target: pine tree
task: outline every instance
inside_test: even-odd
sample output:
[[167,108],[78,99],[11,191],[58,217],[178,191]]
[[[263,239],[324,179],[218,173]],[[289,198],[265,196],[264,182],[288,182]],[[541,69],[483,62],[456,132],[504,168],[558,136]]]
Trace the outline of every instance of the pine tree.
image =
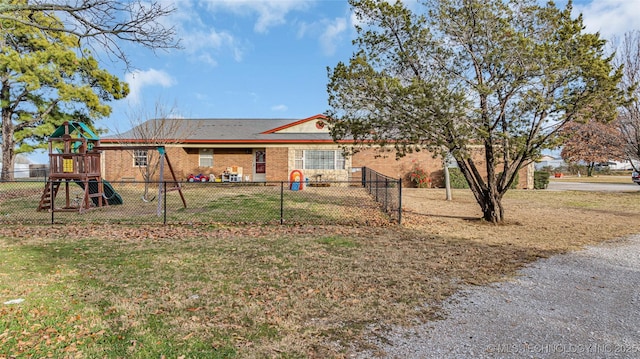
[[[60,32],[48,33],[18,21],[5,20],[2,24],[0,60],[0,113],[2,120],[2,141],[3,163],[0,180],[13,180],[13,170],[16,153],[28,153],[38,148],[47,147],[46,137],[65,121],[72,120],[92,125],[95,120],[110,114],[111,109],[106,102],[123,98],[128,94],[128,85],[106,71],[99,68],[98,63],[88,52],[80,53],[78,37]],[[60,20],[53,16],[25,11],[14,13],[14,18],[27,17],[45,26],[60,26]]]

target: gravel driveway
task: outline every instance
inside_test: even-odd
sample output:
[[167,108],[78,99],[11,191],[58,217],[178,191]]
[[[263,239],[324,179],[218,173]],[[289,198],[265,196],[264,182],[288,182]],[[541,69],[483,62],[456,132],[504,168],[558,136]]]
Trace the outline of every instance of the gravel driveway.
[[[396,328],[384,336],[389,342],[375,342],[384,351],[387,358],[640,358],[640,234],[621,240],[614,241],[584,250],[537,261],[521,270],[515,279],[485,287],[472,287],[458,294],[445,305],[446,319],[429,323],[415,328]],[[372,357],[373,353],[361,353],[353,357],[364,358]]]

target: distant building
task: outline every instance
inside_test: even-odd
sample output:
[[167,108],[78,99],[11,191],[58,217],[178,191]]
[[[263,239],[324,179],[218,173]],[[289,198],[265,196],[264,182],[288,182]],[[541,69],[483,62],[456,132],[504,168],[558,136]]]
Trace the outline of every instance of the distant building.
[[[608,163],[610,171],[611,170],[633,170],[633,168],[632,164],[628,161],[621,162],[617,161],[609,161]],[[635,168],[639,168],[640,166],[640,162],[634,161]]]
[[[14,170],[14,178],[29,178],[29,168],[31,161],[25,156],[21,154],[17,154],[15,159]],[[0,148],[0,171],[2,168],[2,152]]]
[[[543,155],[540,160],[536,162],[535,167],[536,170],[541,170],[545,168],[557,169],[562,167],[566,167],[567,163],[559,157],[548,155]],[[606,169],[614,171],[623,170],[632,170],[633,167],[629,161],[607,161],[595,165],[595,170],[598,171]],[[640,167],[640,162],[635,162],[636,169]],[[581,161],[577,164],[586,165],[586,163]]]
[[555,157],[550,155],[543,155],[540,160],[535,163],[535,169],[537,170],[541,170],[545,168],[557,169],[558,168],[567,166],[567,163],[559,157]]

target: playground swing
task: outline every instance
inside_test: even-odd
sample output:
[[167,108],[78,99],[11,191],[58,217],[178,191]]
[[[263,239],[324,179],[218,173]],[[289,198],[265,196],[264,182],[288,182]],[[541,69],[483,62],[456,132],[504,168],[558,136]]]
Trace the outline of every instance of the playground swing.
[[[161,182],[158,188],[158,193],[150,199],[145,198],[145,194],[142,197],[143,202],[151,202],[162,197],[163,191],[178,191],[184,207],[185,209],[187,206],[186,201],[180,183],[177,179],[169,158],[166,154],[166,150],[164,146],[160,145],[143,145],[139,146],[96,146],[95,149],[100,151],[107,150],[156,150],[160,154],[159,167],[160,165],[159,178],[164,181],[164,170],[165,162],[168,167],[171,174],[173,186],[168,187],[161,185],[166,182]],[[158,207],[157,212],[159,216],[162,212],[162,201],[158,200]]]
[[148,203],[153,202],[156,198],[156,196],[154,196],[149,199],[145,198],[145,195],[141,196],[142,201],[146,203]]

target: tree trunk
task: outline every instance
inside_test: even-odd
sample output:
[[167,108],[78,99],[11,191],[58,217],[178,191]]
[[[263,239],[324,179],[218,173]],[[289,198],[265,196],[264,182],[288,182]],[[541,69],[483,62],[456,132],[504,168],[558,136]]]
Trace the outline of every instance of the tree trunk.
[[4,108],[9,101],[9,95],[8,87],[3,84],[2,88],[0,91],[0,100],[3,104],[3,108],[1,109],[2,125],[2,170],[0,174],[0,180],[5,181],[9,181],[14,180],[14,172],[13,174],[15,158],[14,148],[14,138],[13,140],[14,131],[13,124],[11,120],[11,114],[9,108]]
[[[480,173],[472,159],[468,158],[456,158],[460,169],[465,177],[474,196],[477,202],[480,206],[483,214],[483,219],[494,224],[502,223],[504,220],[504,209],[501,202],[503,195],[506,190],[498,188],[497,180],[494,175],[494,168],[487,166],[487,171],[489,174],[486,178]],[[493,163],[488,160],[487,163]]]
[[592,177],[593,176],[593,172],[595,165],[595,163],[593,162],[591,162],[587,164],[587,175],[588,177]]
[[5,181],[10,181],[14,180],[14,174],[13,170],[15,166],[15,156],[13,150],[13,143],[11,131],[7,137],[4,124],[3,122],[2,145],[2,170],[0,176],[0,180]]
[[488,222],[495,224],[502,223],[504,219],[504,209],[499,196],[493,195],[486,191],[483,195],[483,203],[481,203],[481,207],[483,214],[483,219]]

